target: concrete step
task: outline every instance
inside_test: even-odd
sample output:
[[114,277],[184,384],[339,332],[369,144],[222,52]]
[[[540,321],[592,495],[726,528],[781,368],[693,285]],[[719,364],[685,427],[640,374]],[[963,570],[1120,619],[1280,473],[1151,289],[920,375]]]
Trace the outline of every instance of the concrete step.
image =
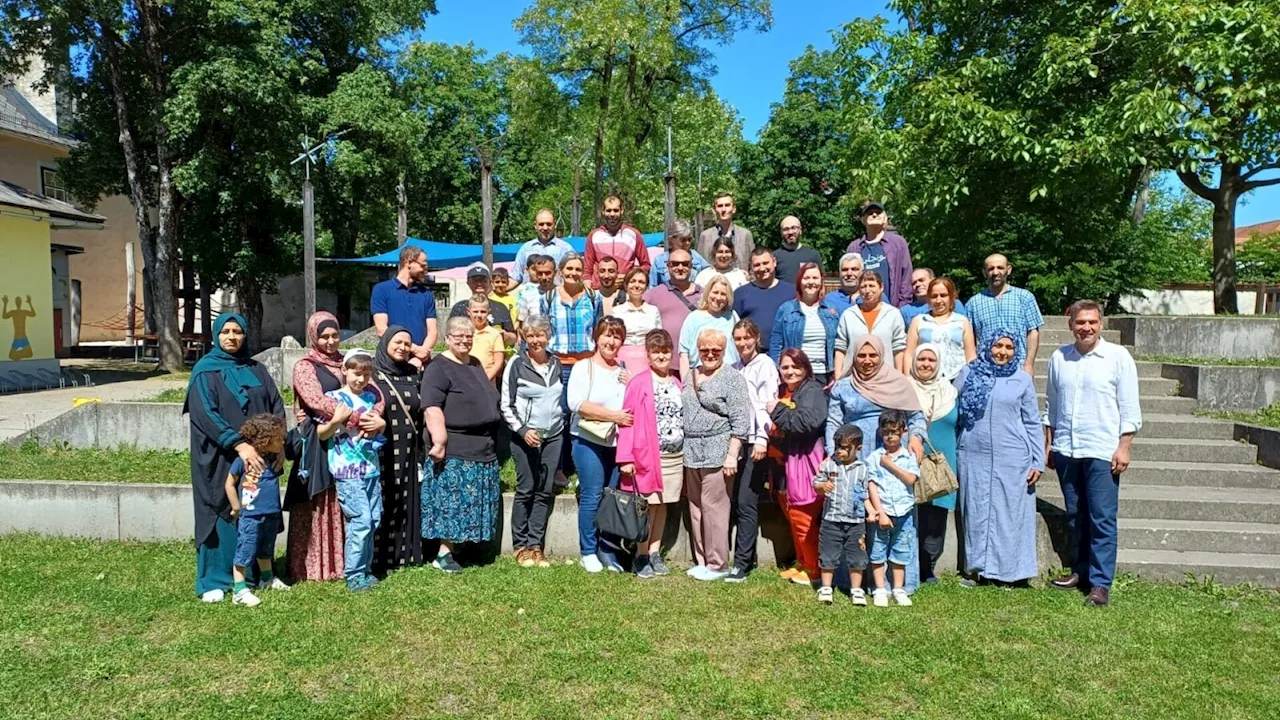
[[[1224,488],[1208,487],[1128,484],[1122,481],[1119,494],[1119,518],[1184,520],[1206,522],[1280,523],[1280,490],[1253,488]],[[1060,511],[1065,508],[1059,484],[1052,479],[1037,484],[1037,498]]]
[[1178,439],[1229,440],[1233,439],[1233,422],[1187,415],[1146,413],[1144,408],[1142,429],[1138,436],[1140,438],[1161,438]]
[[1120,548],[1135,550],[1162,550],[1225,553],[1241,553],[1255,555],[1280,555],[1280,525],[1272,524],[1226,522],[1205,523],[1193,521],[1133,519],[1123,518],[1118,520]]
[[1133,549],[1119,549],[1117,556],[1117,571],[1129,572],[1150,580],[1180,581],[1191,575],[1198,579],[1208,577],[1224,585],[1253,583],[1268,587],[1280,586],[1280,556],[1202,551],[1190,551],[1182,552],[1167,550]]
[[[1176,396],[1179,388],[1179,381],[1158,377],[1139,377],[1139,388],[1140,396]],[[1037,375],[1034,380],[1037,393],[1044,393],[1047,386],[1047,375]]]
[[[1063,327],[1053,327],[1048,324],[1041,327],[1039,343],[1041,348],[1056,348],[1062,345],[1075,342],[1073,333],[1065,327],[1065,322]],[[1102,337],[1110,343],[1121,343],[1121,333],[1117,330],[1102,330]]]
[[[1280,471],[1253,464],[1222,465],[1217,463],[1153,461],[1134,460],[1122,477],[1122,484],[1176,487],[1250,488],[1280,490]],[[1056,483],[1056,476],[1050,479]]]
[[[1198,405],[1196,399],[1174,396],[1152,396],[1140,395],[1139,403],[1144,416],[1148,413],[1165,415],[1180,414],[1190,416]],[[1044,409],[1044,393],[1038,393],[1039,408],[1042,413]]]
[[[1136,368],[1139,378],[1162,378],[1162,363],[1146,361],[1135,361]],[[1046,376],[1048,368],[1048,360],[1056,346],[1052,348],[1042,346],[1035,363],[1035,373],[1037,377]]]
[[1234,465],[1253,466],[1257,460],[1257,446],[1230,440],[1166,439],[1147,437],[1139,433],[1132,444],[1131,460],[1167,462],[1200,463],[1229,466]]

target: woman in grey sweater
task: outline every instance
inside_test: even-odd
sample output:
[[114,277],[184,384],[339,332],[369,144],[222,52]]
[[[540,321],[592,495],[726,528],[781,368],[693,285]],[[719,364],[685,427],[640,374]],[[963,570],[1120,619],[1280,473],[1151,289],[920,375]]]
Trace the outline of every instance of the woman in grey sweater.
[[719,580],[728,574],[730,500],[742,445],[751,430],[751,409],[747,383],[740,373],[723,362],[727,339],[721,330],[706,327],[697,335],[696,342],[700,362],[683,389],[683,409],[685,424],[684,473],[692,530],[693,553],[697,564],[687,573],[698,580],[709,581]]

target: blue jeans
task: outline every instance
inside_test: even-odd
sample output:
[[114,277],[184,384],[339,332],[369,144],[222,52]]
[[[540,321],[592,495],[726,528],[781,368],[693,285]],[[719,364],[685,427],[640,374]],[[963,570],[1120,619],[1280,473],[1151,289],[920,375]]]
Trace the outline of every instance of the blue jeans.
[[1110,588],[1114,577],[1117,554],[1117,524],[1119,476],[1111,473],[1111,461],[1087,458],[1074,459],[1055,452],[1053,456],[1064,498],[1071,547],[1075,549],[1073,572],[1079,575],[1082,583],[1094,587]]
[[573,437],[572,444],[572,455],[577,467],[579,487],[578,522],[581,556],[596,555],[599,538],[595,523],[596,514],[600,504],[604,487],[618,487],[619,474],[616,462],[616,449]]
[[909,567],[914,564],[917,541],[914,509],[905,515],[899,516],[891,516],[892,524],[888,529],[875,526],[870,554],[871,563],[875,565],[885,564],[886,560],[894,564]]
[[348,583],[357,582],[371,574],[371,569],[374,532],[380,523],[383,506],[382,494],[379,475],[375,474],[366,478],[336,479],[335,483],[340,506],[346,522],[346,537],[344,547],[344,575]]

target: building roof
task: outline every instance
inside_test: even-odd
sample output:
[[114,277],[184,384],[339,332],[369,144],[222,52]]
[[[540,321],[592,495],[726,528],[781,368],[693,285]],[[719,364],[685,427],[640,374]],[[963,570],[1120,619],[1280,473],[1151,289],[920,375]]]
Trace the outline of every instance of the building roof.
[[1237,227],[1235,231],[1235,243],[1238,247],[1255,235],[1266,235],[1275,232],[1280,232],[1280,219],[1264,222],[1242,227]]
[[46,214],[51,218],[98,225],[105,223],[106,217],[82,211],[67,203],[28,190],[15,184],[0,179],[0,205]]
[[73,139],[61,133],[57,125],[51,122],[32,106],[16,87],[9,84],[0,83],[0,131],[25,137],[69,148],[76,143]]

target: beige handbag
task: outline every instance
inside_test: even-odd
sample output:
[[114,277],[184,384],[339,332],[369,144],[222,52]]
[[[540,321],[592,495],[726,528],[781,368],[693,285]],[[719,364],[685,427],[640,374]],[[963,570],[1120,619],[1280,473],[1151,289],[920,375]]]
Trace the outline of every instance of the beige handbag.
[[926,434],[923,440],[926,452],[920,464],[920,474],[914,486],[915,504],[925,504],[937,498],[958,491],[958,480],[945,455],[934,448],[928,438],[928,421],[926,427]]
[[[599,445],[607,446],[612,444],[617,430],[616,423],[609,421],[587,419],[579,416],[578,427],[580,436],[589,441]],[[589,363],[589,377],[587,394],[589,398],[594,376],[594,360],[588,357],[585,361]]]

